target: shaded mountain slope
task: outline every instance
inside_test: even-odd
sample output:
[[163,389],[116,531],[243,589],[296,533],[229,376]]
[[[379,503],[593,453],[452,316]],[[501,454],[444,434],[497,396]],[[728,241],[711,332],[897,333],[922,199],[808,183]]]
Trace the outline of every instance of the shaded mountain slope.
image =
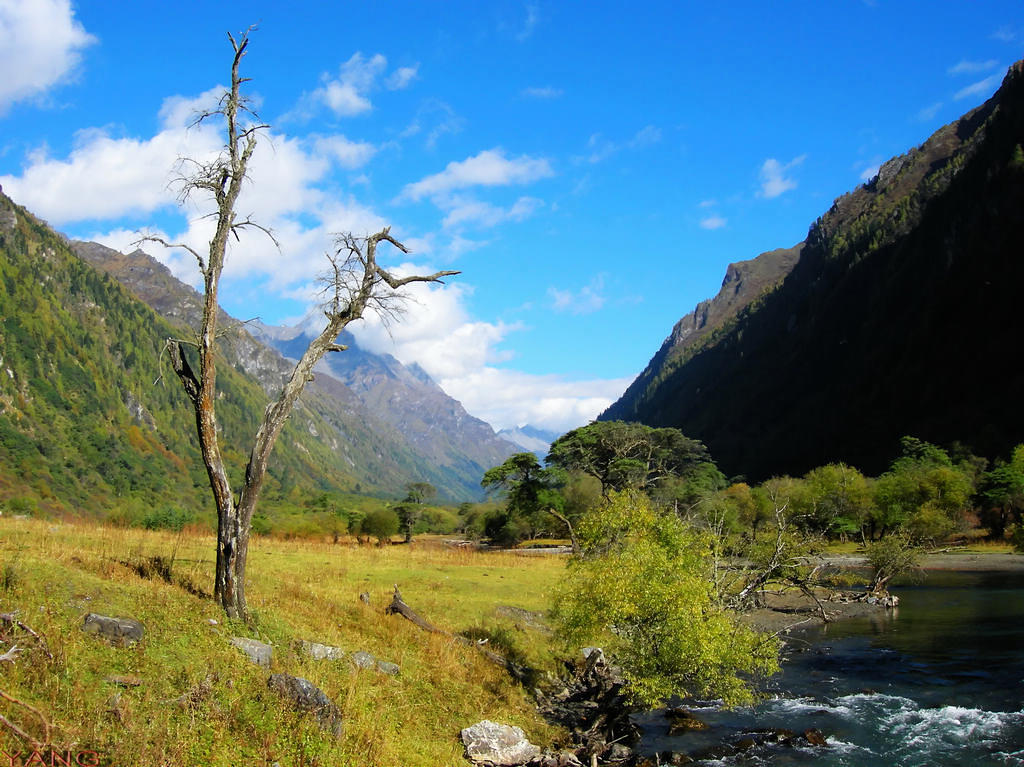
[[600,418],[608,420],[637,421],[637,409],[647,390],[659,383],[659,377],[668,366],[675,367],[684,362],[715,337],[717,333],[731,326],[739,313],[753,301],[767,292],[775,289],[797,262],[804,243],[799,243],[793,247],[763,253],[754,259],[729,264],[719,293],[712,299],[700,302],[694,310],[681,319],[642,373],[635,379],[620,398]]
[[844,196],[811,227],[798,262],[779,286],[741,310],[734,321],[688,356],[668,357],[629,400],[616,403],[602,418],[628,416],[655,426],[675,426],[706,443],[725,471],[758,479],[777,473],[797,474],[828,461],[844,460],[872,473],[884,468],[904,433],[945,444],[958,440],[985,456],[1001,455],[1024,438],[1024,410],[1017,406],[1024,378],[1017,360],[1022,322],[1016,305],[1024,276],[1024,64],[1012,66],[999,92],[983,105],[935,133],[925,144],[885,164],[874,181]]

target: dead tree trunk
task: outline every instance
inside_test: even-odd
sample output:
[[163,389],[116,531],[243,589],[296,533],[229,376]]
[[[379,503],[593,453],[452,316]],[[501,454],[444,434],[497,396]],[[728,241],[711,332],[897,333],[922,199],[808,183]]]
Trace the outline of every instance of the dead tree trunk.
[[[349,323],[362,317],[368,308],[386,315],[395,311],[401,287],[413,282],[441,282],[441,278],[459,273],[448,271],[398,278],[376,264],[376,248],[382,240],[408,254],[408,249],[389,234],[389,227],[369,236],[339,235],[333,255],[327,256],[332,268],[325,277],[325,328],[310,344],[274,402],[268,405],[258,428],[238,497],[234,496],[219,444],[215,407],[218,322],[218,290],[230,235],[237,239],[242,229],[255,228],[274,238],[270,231],[249,219],[238,219],[235,208],[259,134],[270,126],[260,123],[242,93],[239,66],[249,43],[248,32],[238,40],[229,35],[234,52],[230,89],[222,96],[217,109],[200,114],[196,123],[215,117],[225,121],[226,143],[219,157],[208,162],[183,159],[180,198],[183,202],[197,193],[210,197],[216,206],[216,227],[206,258],[188,245],[169,243],[158,237],[146,237],[141,241],[155,241],[167,247],[183,248],[195,256],[204,280],[204,301],[202,321],[194,341],[168,340],[167,349],[172,367],[194,407],[198,439],[218,516],[218,528],[215,597],[229,617],[248,618],[245,577],[251,523],[274,444],[306,383],[312,379],[312,368],[327,353],[346,349],[335,341]],[[189,361],[186,350],[194,346],[198,359],[198,375]]]

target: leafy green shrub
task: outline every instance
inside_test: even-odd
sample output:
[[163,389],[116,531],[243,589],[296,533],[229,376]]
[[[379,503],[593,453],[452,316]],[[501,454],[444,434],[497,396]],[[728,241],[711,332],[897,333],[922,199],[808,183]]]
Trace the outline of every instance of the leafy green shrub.
[[752,700],[750,678],[777,672],[779,642],[738,623],[720,606],[710,574],[709,539],[672,513],[657,513],[646,496],[630,493],[612,493],[608,503],[582,519],[578,532],[584,555],[570,561],[564,578],[555,591],[553,617],[563,637],[576,646],[592,643],[603,647],[623,669],[633,701],[650,706],[673,696],[721,697],[728,705]]
[[180,532],[184,526],[192,521],[193,513],[175,506],[168,505],[163,507],[150,509],[143,517],[141,523],[143,527],[149,530],[156,530],[160,529]]
[[362,521],[360,528],[363,534],[377,538],[380,543],[384,543],[397,533],[399,528],[399,517],[392,509],[378,509],[368,513]]

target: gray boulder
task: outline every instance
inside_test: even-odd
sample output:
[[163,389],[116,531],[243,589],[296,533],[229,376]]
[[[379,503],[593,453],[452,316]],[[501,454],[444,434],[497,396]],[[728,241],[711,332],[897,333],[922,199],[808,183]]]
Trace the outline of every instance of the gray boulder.
[[378,660],[376,663],[376,667],[379,672],[390,675],[397,675],[400,671],[399,665],[394,663]]
[[358,669],[367,669],[374,668],[377,662],[375,657],[367,651],[356,651],[351,657],[352,661]]
[[126,647],[132,646],[142,640],[144,632],[144,627],[139,621],[129,618],[105,616],[93,613],[87,613],[84,618],[82,629],[84,632],[94,634],[107,640],[115,646]]
[[340,648],[304,640],[300,640],[297,645],[300,652],[316,660],[340,660],[345,657],[346,652]]
[[273,649],[271,645],[253,639],[238,637],[232,637],[230,641],[231,645],[243,651],[252,662],[265,668],[269,668],[271,661]]
[[497,723],[486,719],[461,731],[461,737],[466,750],[466,757],[474,762],[506,767],[526,764],[541,755],[541,749],[527,740],[521,728]]
[[267,686],[288,700],[299,710],[313,713],[317,718],[320,728],[340,739],[343,733],[343,723],[340,709],[327,695],[307,679],[286,674],[272,674],[267,681]]

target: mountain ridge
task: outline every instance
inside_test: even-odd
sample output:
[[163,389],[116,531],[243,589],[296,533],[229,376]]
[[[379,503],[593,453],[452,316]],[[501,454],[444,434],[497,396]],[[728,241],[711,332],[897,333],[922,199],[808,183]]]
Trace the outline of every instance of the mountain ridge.
[[[334,426],[334,434],[323,434],[335,450],[345,448],[344,434],[361,429],[380,438],[370,439],[376,458],[387,463],[385,456],[392,456],[391,467],[379,466],[390,492],[399,494],[404,484],[414,481],[429,481],[445,496],[458,500],[480,497],[479,480],[485,470],[514,452],[513,445],[498,438],[487,424],[468,415],[459,403],[446,395],[425,373],[410,371],[391,355],[376,355],[359,348],[351,334],[343,333],[338,340],[350,348],[321,362],[299,404],[314,411]],[[140,249],[127,255],[97,243],[73,241],[70,246],[81,258],[112,275],[165,318],[181,327],[196,327],[202,311],[201,295],[174,277],[167,268]],[[302,325],[278,329],[258,322],[242,323],[221,312],[221,326],[234,328],[220,340],[224,352],[232,362],[260,382],[268,396],[274,396],[294,365],[285,359],[301,357],[308,342],[308,330]],[[349,465],[358,465],[358,456],[349,454],[344,457]]]
[[993,98],[933,134],[920,145],[882,165],[876,178],[841,197],[811,226],[798,262],[774,288],[763,293],[686,355],[665,355],[627,399],[615,403],[601,418],[626,416],[654,426],[674,426],[705,442],[726,472],[760,479],[773,474],[798,473],[840,459],[872,473],[883,469],[904,433],[946,445],[958,440],[985,456],[1003,455],[1024,436],[1024,417],[1013,404],[1024,382],[1015,365],[1006,366],[1007,350],[1018,346],[1015,289],[1024,282],[1024,240],[1020,212],[1024,207],[1024,63],[1016,63]]

